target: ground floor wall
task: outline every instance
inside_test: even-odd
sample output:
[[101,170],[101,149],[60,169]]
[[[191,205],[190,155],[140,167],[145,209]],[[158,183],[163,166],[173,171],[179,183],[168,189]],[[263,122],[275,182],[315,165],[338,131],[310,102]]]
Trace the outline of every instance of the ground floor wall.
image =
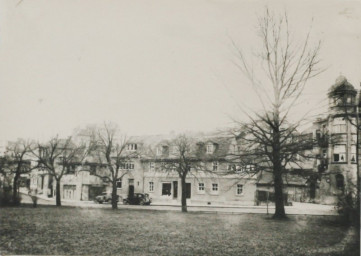
[[319,203],[324,204],[337,204],[340,196],[345,195],[349,193],[354,194],[356,193],[357,175],[357,166],[354,164],[330,164],[329,168],[326,172],[322,173],[319,185],[319,192],[318,199]]
[[[291,185],[286,185],[288,186],[284,186],[283,191],[284,196],[285,204],[290,204],[293,202],[307,202],[311,201],[309,188],[307,186]],[[270,203],[272,203],[274,191],[274,187],[270,185],[259,185],[258,183],[257,187],[256,200],[256,204],[259,205]]]
[[[245,179],[239,179],[219,177],[190,177],[186,179],[186,188],[187,202],[191,204],[193,203],[199,205],[221,205],[225,204],[230,205],[254,205],[255,194],[256,186],[253,180]],[[174,175],[155,176],[146,176],[144,182],[144,192],[149,194],[152,199],[153,203],[172,204],[181,204],[181,192],[182,194],[181,180],[178,176]]]

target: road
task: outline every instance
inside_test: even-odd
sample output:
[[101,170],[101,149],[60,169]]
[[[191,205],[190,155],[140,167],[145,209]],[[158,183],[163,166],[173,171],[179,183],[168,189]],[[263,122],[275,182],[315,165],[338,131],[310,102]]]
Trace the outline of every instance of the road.
[[[192,205],[188,207],[188,211],[191,212],[219,213],[230,214],[238,214],[247,213],[266,214],[267,212],[267,206],[221,206],[223,207],[215,206],[198,206]],[[293,215],[337,215],[336,209],[331,205],[325,205],[305,203],[300,203],[294,202],[292,206],[285,206],[286,214]],[[132,205],[124,205],[120,203],[118,206],[119,209],[151,210],[164,211],[180,211],[180,206],[170,205],[152,205],[148,206]],[[62,200],[62,206],[70,206],[86,208],[109,208],[112,206],[108,203],[100,204],[90,201],[80,201]],[[51,199],[38,197],[38,205],[55,205],[55,199],[51,198]],[[21,194],[22,199],[22,203],[28,204],[32,204],[31,198],[26,194]],[[274,211],[274,206],[269,206],[268,211],[271,215]]]

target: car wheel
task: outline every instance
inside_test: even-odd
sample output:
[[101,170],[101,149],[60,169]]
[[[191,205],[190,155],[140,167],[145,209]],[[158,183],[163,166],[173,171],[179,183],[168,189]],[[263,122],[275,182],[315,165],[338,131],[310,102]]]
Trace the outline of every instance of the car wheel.
[[140,205],[145,205],[145,201],[143,200],[141,200],[140,203]]

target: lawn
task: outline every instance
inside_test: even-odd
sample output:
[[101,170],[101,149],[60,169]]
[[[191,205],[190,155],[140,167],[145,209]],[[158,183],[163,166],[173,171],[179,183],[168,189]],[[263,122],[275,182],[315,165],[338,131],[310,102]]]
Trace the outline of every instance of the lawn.
[[42,206],[37,208],[25,207],[0,209],[0,254],[33,254],[108,255],[256,255],[321,255],[318,250],[340,242],[347,232],[347,228],[336,223],[335,217],[309,216],[293,216],[287,221],[277,221],[270,219],[265,215],[255,214],[244,214],[240,215],[199,213],[193,213],[183,214],[179,212],[128,210],[94,209],[63,207]]

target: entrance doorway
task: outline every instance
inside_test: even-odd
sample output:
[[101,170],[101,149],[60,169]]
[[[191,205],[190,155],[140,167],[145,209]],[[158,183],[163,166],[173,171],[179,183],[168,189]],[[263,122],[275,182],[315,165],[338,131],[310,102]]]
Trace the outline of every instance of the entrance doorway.
[[186,197],[187,199],[191,198],[191,183],[186,183],[185,190],[186,188]]
[[129,185],[128,196],[129,198],[133,198],[134,196],[134,179],[129,179],[128,182],[129,180]]
[[176,199],[178,195],[178,181],[173,181],[173,198]]

